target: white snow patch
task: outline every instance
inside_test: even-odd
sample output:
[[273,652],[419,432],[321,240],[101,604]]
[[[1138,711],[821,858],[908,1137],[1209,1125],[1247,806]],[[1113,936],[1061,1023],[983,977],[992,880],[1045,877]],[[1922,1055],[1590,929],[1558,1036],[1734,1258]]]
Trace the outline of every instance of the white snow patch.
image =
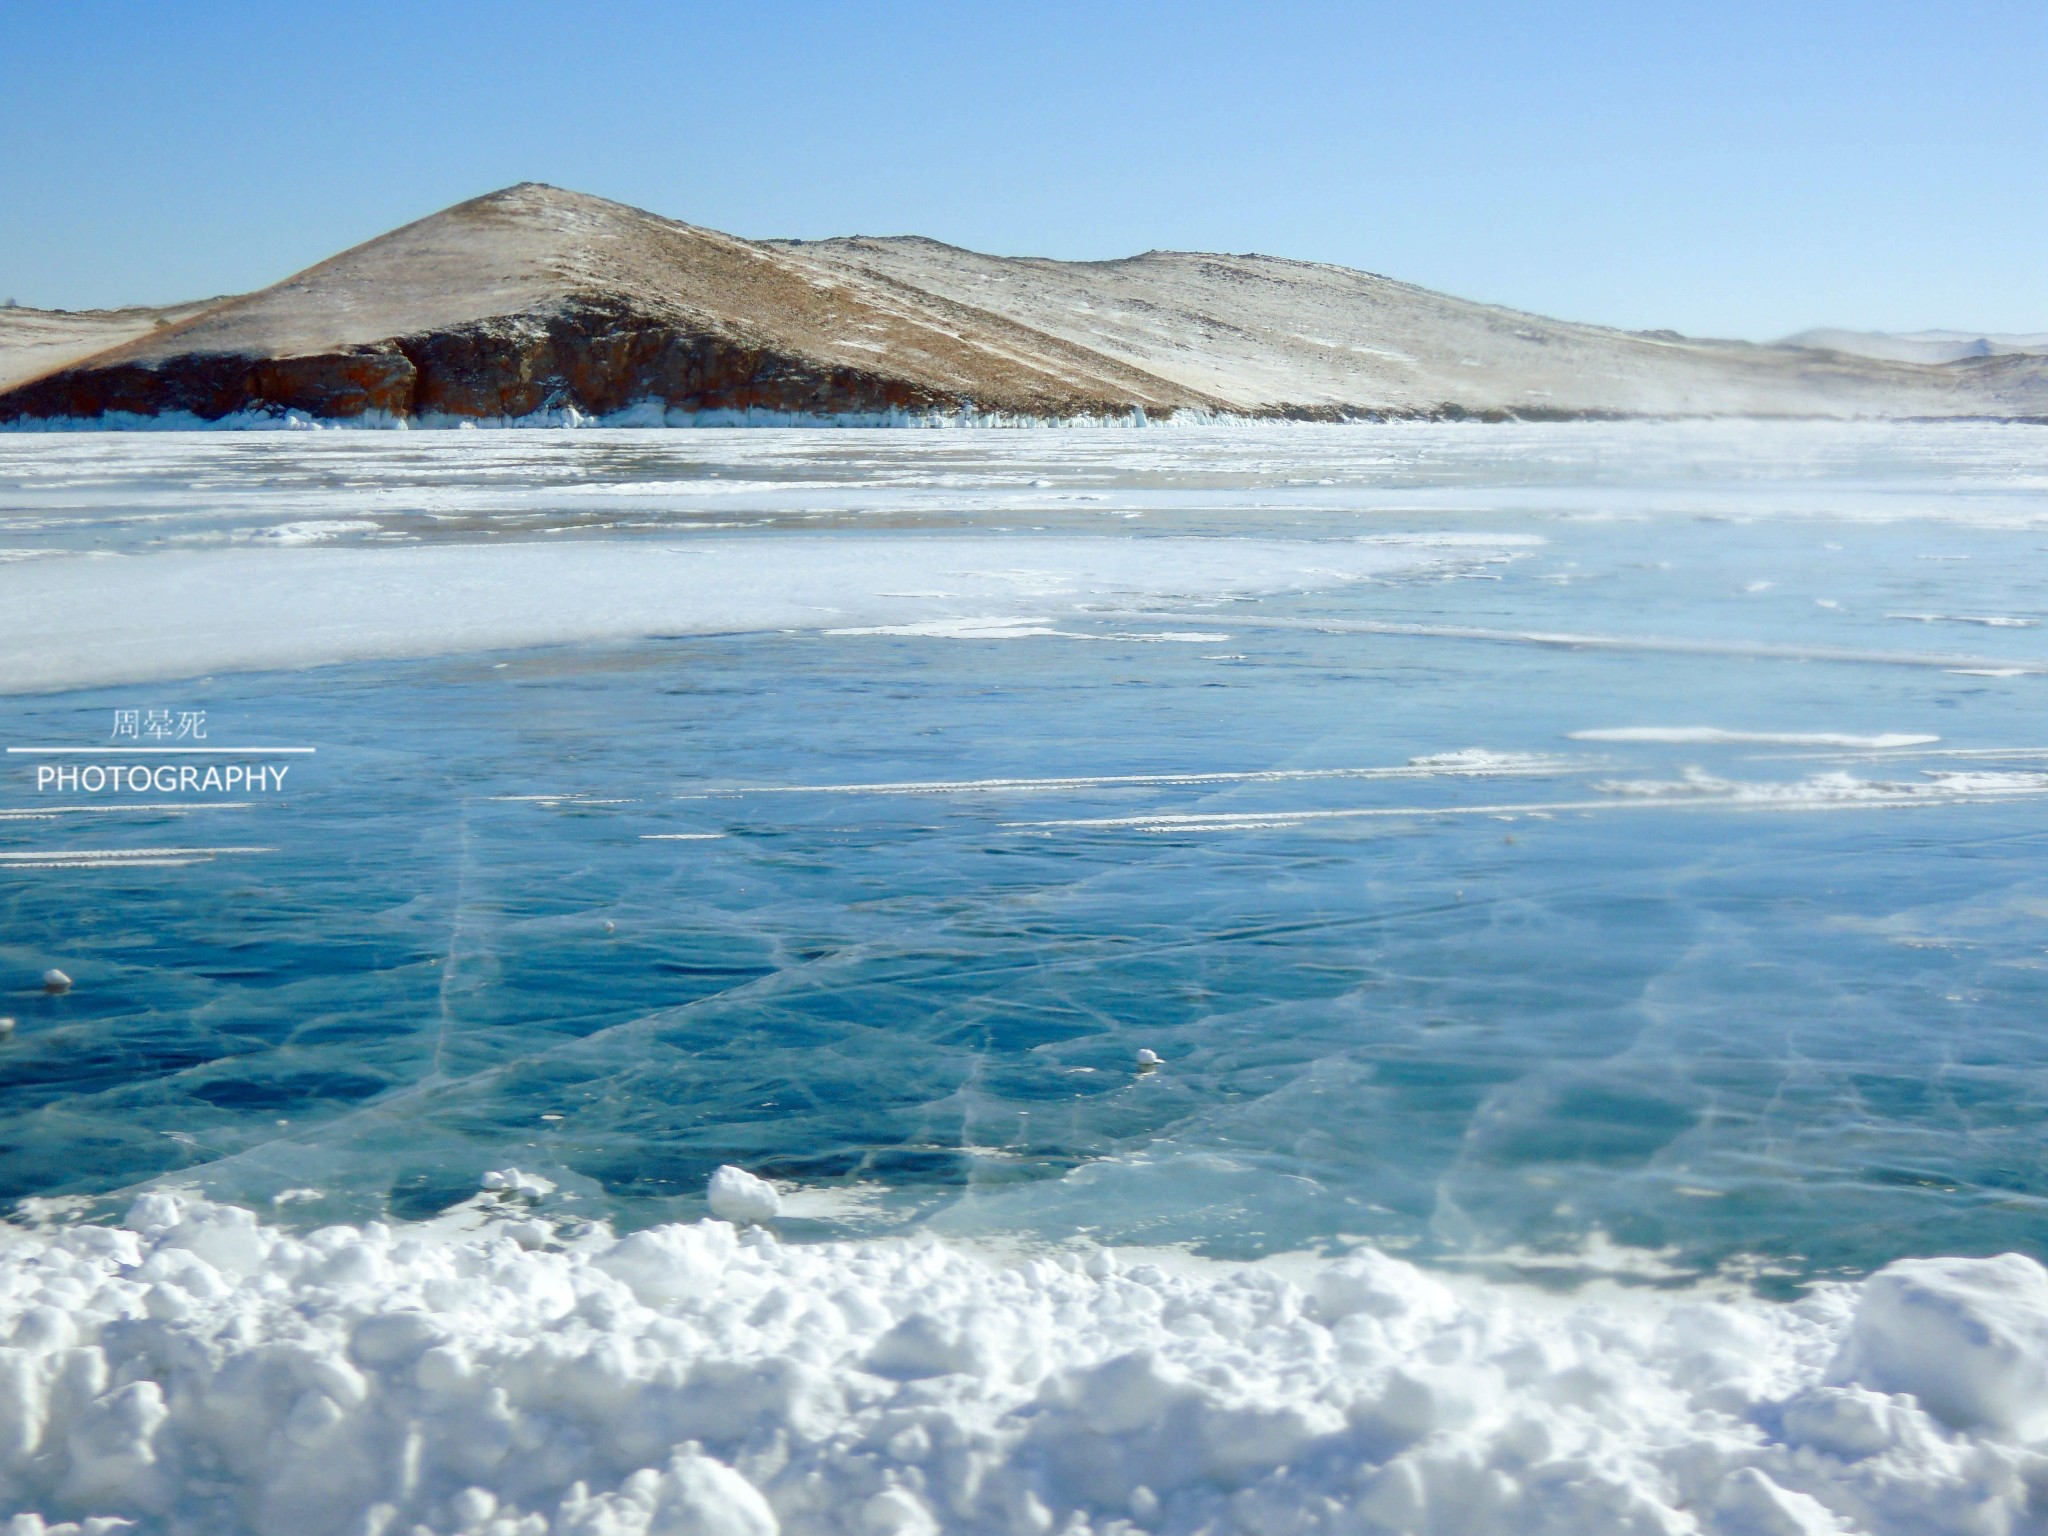
[[[771,630],[1004,638],[1047,631],[1051,618],[1015,618],[1020,602],[1054,615],[1158,598],[1222,598],[1317,589],[1462,565],[1471,555],[1383,541],[1252,539],[801,534],[671,542],[608,541],[378,547],[239,548],[90,560],[70,557],[0,567],[0,690],[32,692],[218,673],[539,645]],[[919,589],[944,592],[945,597],[885,596]]]
[[428,1536],[859,1536],[864,1533],[1425,1533],[1441,1536],[1862,1531],[1878,1536],[1988,1536],[2029,1530],[2048,1411],[2048,1272],[2026,1257],[1909,1261],[1789,1305],[1598,1286],[1573,1298],[1437,1278],[1379,1253],[1248,1269],[1069,1253],[1007,1265],[931,1240],[794,1246],[714,1220],[614,1237],[600,1227],[536,1239],[530,1218],[469,1229],[372,1224],[292,1234],[238,1210],[155,1193],[138,1200],[124,1227],[0,1227],[0,1484],[18,1536],[62,1522],[135,1521],[140,1531],[303,1536],[428,1532]]
[[984,640],[1058,636],[1065,634],[1041,618],[1023,617],[991,617],[987,618],[946,618],[894,624],[838,628],[824,631],[833,636],[876,636]]
[[1928,612],[1886,612],[1885,618],[1926,624],[1941,623],[1960,623],[1992,628],[2036,628],[2041,622],[2037,619],[2004,615],[1951,614]]
[[310,519],[280,524],[255,531],[248,536],[253,541],[287,546],[317,544],[354,533],[378,531],[379,523],[364,519]]
[[2048,793],[2048,773],[2025,771],[1922,771],[1925,782],[1866,780],[1838,770],[1784,782],[1745,782],[1725,779],[1688,767],[1677,780],[1617,780],[1592,784],[1597,792],[1637,799],[1667,801],[1695,797],[1738,806],[1781,806],[1785,808],[1813,808],[1864,803],[1880,805],[1951,802]]
[[1920,1407],[1953,1429],[1982,1431],[2026,1442],[2048,1437],[2048,1275],[2038,1263],[2015,1253],[1996,1258],[1909,1260],[1892,1265],[1870,1280],[1829,1378],[1913,1396]]
[[1543,754],[1519,752],[1503,752],[1480,748],[1468,748],[1410,757],[1409,767],[1447,773],[1521,773],[1568,768],[1572,765],[1567,761]]
[[1568,733],[1569,739],[1589,742],[1694,745],[1764,745],[1877,749],[1902,748],[1936,743],[1941,739],[1938,735],[1899,733],[1864,735],[1833,732],[1765,732],[1730,730],[1708,727],[1629,727],[1581,730]]
[[482,1190],[513,1196],[540,1198],[554,1192],[557,1186],[551,1181],[541,1176],[525,1173],[515,1167],[485,1173],[479,1183]]

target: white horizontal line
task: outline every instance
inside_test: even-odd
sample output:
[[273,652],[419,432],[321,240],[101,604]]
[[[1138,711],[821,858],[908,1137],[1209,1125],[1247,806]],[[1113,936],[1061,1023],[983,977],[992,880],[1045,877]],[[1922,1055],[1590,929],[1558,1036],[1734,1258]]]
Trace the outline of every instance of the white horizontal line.
[[1422,819],[1451,816],[1513,816],[1648,809],[1849,810],[1993,803],[2040,792],[2032,790],[1958,792],[1943,794],[1879,794],[1852,797],[1788,796],[1782,798],[1725,796],[1629,797],[1608,800],[1428,807],[1415,806],[1201,813],[1155,813],[1124,816],[1003,823],[1012,829],[1136,829],[1152,831],[1189,831],[1276,828],[1314,821],[1390,818]]
[[641,834],[641,840],[715,840],[727,837],[726,832],[712,833]]
[[11,755],[108,755],[129,756],[152,755],[235,755],[246,756],[311,755],[318,751],[313,747],[248,746],[244,747],[142,747],[10,746],[5,750]]
[[237,854],[255,854],[277,851],[271,847],[248,846],[201,848],[153,848],[78,850],[49,850],[0,852],[0,860],[10,864],[18,864],[59,859],[69,862],[91,862],[108,864],[168,858],[199,858]]
[[1644,797],[1637,799],[1438,807],[1388,807],[1200,813],[1154,813],[1123,816],[1005,823],[1014,828],[1114,828],[1199,829],[1291,823],[1315,820],[1396,817],[1421,817],[1469,815],[1520,815],[1538,812],[1569,812],[1703,803],[1704,796],[1667,800]]
[[172,857],[128,860],[111,863],[101,860],[72,860],[57,855],[34,861],[9,864],[8,868],[25,871],[73,869],[97,869],[180,868],[204,861],[200,859]]
[[250,809],[254,802],[235,802],[195,800],[187,802],[155,803],[123,803],[37,806],[33,807],[0,807],[0,819],[37,819],[63,815],[129,813],[181,813],[194,809]]
[[1336,779],[1399,779],[1445,777],[1544,777],[1583,769],[1586,763],[1560,759],[1531,762],[1417,764],[1391,767],[1227,771],[1033,778],[999,778],[959,781],[907,781],[785,786],[741,786],[680,797],[690,799],[748,795],[834,793],[924,794],[1060,790],[1138,786],[1189,786]]
[[[1635,650],[1676,654],[1939,668],[1974,667],[2007,669],[2033,675],[2048,673],[2048,661],[1947,653],[1929,653],[1640,635],[1508,630],[1470,626],[1339,619],[1260,617],[1232,612],[1227,621],[1237,627],[1330,633],[1454,639],[1590,650]],[[1127,609],[1094,615],[1159,623],[1217,622],[1214,616]]]
[[2048,757],[2048,748],[2037,747],[1965,749],[1960,748],[1916,749],[1901,751],[1758,754],[1756,760],[1817,761],[1892,761],[1930,757],[1939,758],[1983,758],[1988,759]]
[[491,803],[534,803],[546,805],[600,806],[635,803],[627,798],[603,798],[587,796],[579,792],[563,792],[540,794],[496,795],[484,797]]

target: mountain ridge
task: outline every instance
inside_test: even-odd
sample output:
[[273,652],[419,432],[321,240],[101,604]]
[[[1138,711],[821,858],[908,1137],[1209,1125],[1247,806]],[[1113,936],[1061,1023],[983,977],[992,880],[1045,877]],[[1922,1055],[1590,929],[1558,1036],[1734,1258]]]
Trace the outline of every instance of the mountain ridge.
[[1283,257],[1155,250],[1091,263],[986,255],[922,236],[753,241],[533,182],[474,198],[352,247],[256,293],[168,311],[140,312],[112,345],[10,380],[0,316],[0,423],[162,417],[203,422],[255,413],[436,423],[630,416],[630,420],[1170,417],[1181,414],[1335,420],[1400,417],[1558,418],[1704,415],[2048,418],[2048,358],[2009,354],[1934,365],[1792,346],[1710,341],[1567,322],[1452,297],[1377,274]]

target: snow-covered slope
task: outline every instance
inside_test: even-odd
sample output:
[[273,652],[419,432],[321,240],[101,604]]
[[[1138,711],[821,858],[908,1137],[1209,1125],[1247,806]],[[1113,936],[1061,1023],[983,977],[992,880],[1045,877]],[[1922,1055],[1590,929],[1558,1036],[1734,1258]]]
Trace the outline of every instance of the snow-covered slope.
[[989,310],[1253,412],[1380,410],[1592,414],[2002,414],[2033,409],[2019,390],[1988,390],[1971,374],[1815,354],[1812,350],[1687,339],[1672,333],[1632,333],[1559,321],[1466,301],[1356,270],[1266,257],[1159,252],[1099,264],[994,258],[915,238],[838,240],[805,244],[798,253],[842,271],[894,281]]
[[2016,355],[1938,366],[1793,346],[1762,347],[1564,323],[1456,299],[1359,271],[1265,257],[1159,253],[1094,264],[986,256],[917,238],[755,243],[583,195],[528,183],[459,205],[346,252],[268,289],[158,326],[153,316],[93,356],[17,363],[0,401],[0,422],[116,415],[217,419],[259,411],[433,421],[632,413],[639,422],[758,412],[799,419],[988,413],[1041,417],[1167,415],[1185,411],[1333,418],[1367,415],[1617,415],[2048,416],[2048,360]]
[[184,320],[221,301],[209,300],[164,308],[134,307],[111,310],[55,311],[16,306],[0,308],[0,391]]

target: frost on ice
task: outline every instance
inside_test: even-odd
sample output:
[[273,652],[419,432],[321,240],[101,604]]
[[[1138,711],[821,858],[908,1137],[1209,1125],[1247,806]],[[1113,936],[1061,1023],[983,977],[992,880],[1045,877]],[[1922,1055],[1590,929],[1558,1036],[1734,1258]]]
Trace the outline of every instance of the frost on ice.
[[278,1536],[776,1536],[776,1532],[924,1536],[937,1532],[1498,1533],[2010,1533],[2035,1529],[2048,1419],[2048,1272],[2024,1257],[1907,1262],[1792,1306],[1620,1294],[1561,1302],[1505,1287],[1453,1286],[1370,1251],[1286,1279],[1271,1271],[1044,1257],[1008,1267],[932,1241],[796,1246],[716,1220],[613,1237],[599,1229],[541,1244],[509,1221],[464,1234],[375,1224],[290,1235],[238,1209],[147,1195],[121,1228],[0,1229],[0,1521],[9,1536],[98,1519],[145,1532]]

